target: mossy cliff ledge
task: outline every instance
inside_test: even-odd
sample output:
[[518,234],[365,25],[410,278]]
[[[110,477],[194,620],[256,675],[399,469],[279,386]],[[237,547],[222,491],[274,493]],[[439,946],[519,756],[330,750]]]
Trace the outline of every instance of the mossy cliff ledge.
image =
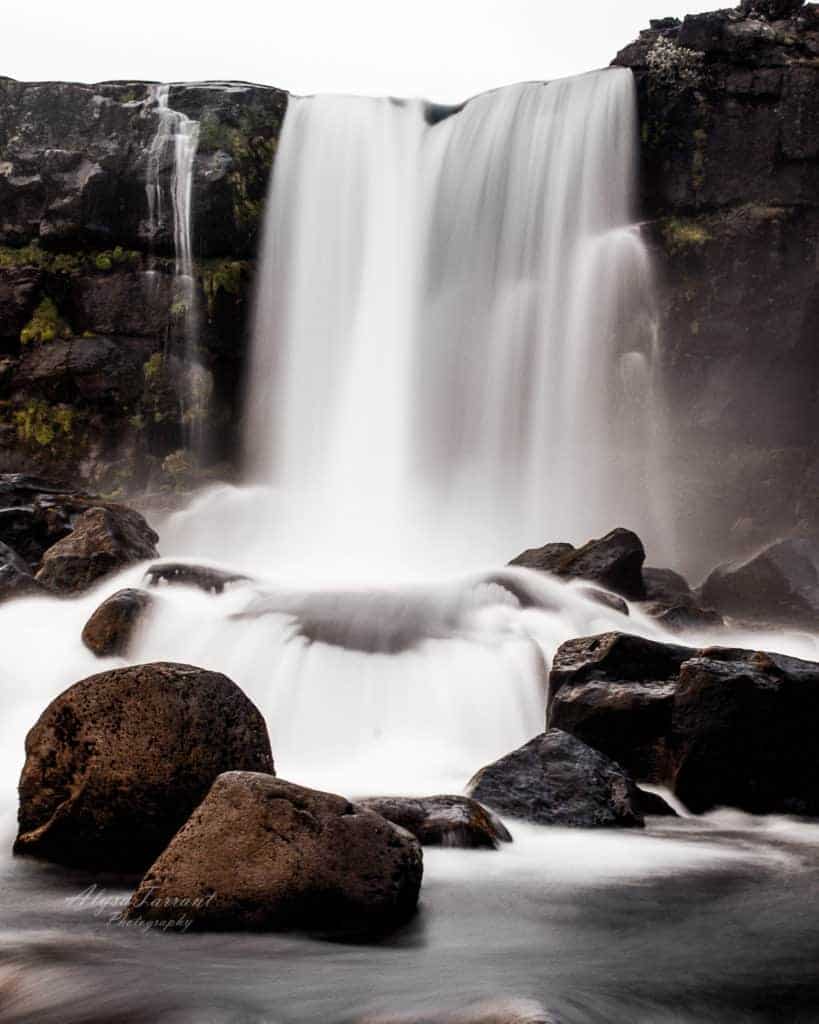
[[679,488],[682,537],[687,546],[744,549],[779,533],[811,531],[819,519],[819,468],[815,448],[819,419],[819,280],[816,255],[819,236],[819,5],[790,0],[757,0],[738,9],[655,21],[613,63],[633,69],[637,83],[641,129],[643,212],[656,251],[662,299],[661,340],[676,443],[671,465]]
[[193,418],[207,418],[208,462],[217,464],[233,457],[249,304],[264,199],[288,97],[282,90],[242,83],[211,82],[170,86],[167,105],[200,123],[193,171],[191,216],[196,302],[195,335],[203,379],[193,388],[208,395],[207,404],[179,400],[192,390],[185,361],[186,336],[192,322],[175,273],[173,217],[151,217],[147,185],[158,184],[169,206],[174,171],[172,146],[151,152],[161,118],[151,83],[123,82],[97,84],[24,83],[0,77],[0,470],[38,470],[111,492],[179,484],[177,467],[192,464],[185,447]]

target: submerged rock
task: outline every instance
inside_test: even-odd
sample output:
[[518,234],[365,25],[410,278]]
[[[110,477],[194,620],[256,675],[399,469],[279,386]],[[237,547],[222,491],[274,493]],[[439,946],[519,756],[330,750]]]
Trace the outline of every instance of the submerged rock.
[[496,849],[501,842],[512,842],[512,837],[502,822],[496,815],[476,801],[463,796],[435,796],[422,798],[400,797],[378,797],[355,801],[358,806],[373,811],[413,834],[422,845]]
[[478,772],[469,783],[468,790],[472,797],[503,814],[537,823],[579,827],[642,827],[644,822],[636,786],[622,768],[608,757],[564,731],[552,728]]
[[126,911],[126,917],[158,922],[185,913],[195,928],[217,930],[296,928],[365,932],[400,925],[415,911],[422,877],[422,851],[415,838],[372,811],[360,809],[341,796],[304,788],[266,774],[234,770],[221,775],[188,820],[143,878]]
[[45,552],[36,579],[50,590],[65,593],[71,593],[86,589],[105,576],[128,565],[157,555],[156,544],[158,537],[139,513],[121,506],[117,507],[91,507],[76,519],[72,532]]
[[656,607],[649,612],[659,623],[671,632],[681,633],[706,629],[717,629],[724,626],[724,619],[719,613],[712,609],[701,608],[694,605],[682,604]]
[[629,599],[640,600],[646,595],[641,572],[645,556],[644,548],[638,536],[630,530],[617,528],[601,538],[591,540],[580,548],[574,548],[571,544],[553,543],[538,549],[528,549],[508,564],[549,572],[559,576],[590,580],[613,592]]
[[82,632],[82,642],[99,657],[126,654],[135,630],[147,609],[151,606],[153,599],[151,595],[139,589],[127,588],[116,592],[104,601],[94,612],[87,622]]
[[819,541],[803,538],[794,538],[776,542],[746,561],[723,564],[712,571],[700,590],[703,601],[725,614],[747,619],[773,623],[800,624],[819,627]]
[[206,592],[222,593],[226,585],[235,582],[246,581],[250,578],[244,574],[184,563],[164,563],[150,566],[146,571],[145,577],[150,586],[157,586],[161,583],[194,586]]
[[14,848],[17,854],[29,854],[66,864],[118,871],[145,869],[167,844],[220,773],[232,769],[273,772],[273,764],[266,726],[259,711],[233,682],[221,674],[186,665],[157,663],[108,671],[79,681],[51,702],[26,738],[26,758],[20,781],[19,832]]

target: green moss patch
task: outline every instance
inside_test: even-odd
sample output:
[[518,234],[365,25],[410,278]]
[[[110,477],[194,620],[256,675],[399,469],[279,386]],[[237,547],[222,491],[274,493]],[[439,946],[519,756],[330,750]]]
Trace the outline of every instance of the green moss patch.
[[31,319],[22,330],[20,336],[20,342],[24,345],[34,342],[49,342],[59,338],[66,338],[72,336],[70,328],[60,315],[56,305],[52,299],[45,297],[38,305]]

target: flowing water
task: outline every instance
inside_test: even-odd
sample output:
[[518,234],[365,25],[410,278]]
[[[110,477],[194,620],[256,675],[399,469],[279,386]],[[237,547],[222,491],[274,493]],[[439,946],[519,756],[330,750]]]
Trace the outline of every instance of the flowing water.
[[[253,577],[214,597],[186,587],[161,587],[129,660],[183,660],[224,671],[264,712],[280,776],[351,796],[461,791],[476,769],[543,731],[548,664],[559,642],[612,628],[672,640],[635,606],[628,617],[588,599],[579,586],[503,565],[523,547],[558,539],[581,541],[622,521],[646,536],[652,561],[667,559],[674,543],[663,528],[661,371],[650,260],[632,222],[636,132],[633,84],[627,71],[607,71],[564,82],[511,86],[447,111],[417,102],[324,97],[295,100],[288,110],[266,217],[247,422],[248,486],[212,488],[159,526],[162,555],[239,568]],[[0,862],[0,1022],[354,1022],[379,1013],[434,1013],[493,998],[514,996],[568,1023],[819,1020],[819,928],[811,906],[819,892],[819,831],[814,824],[723,813],[651,822],[644,833],[602,834],[508,823],[516,842],[498,852],[426,850],[421,909],[412,923],[380,945],[346,946],[297,935],[159,935],[119,927],[110,917],[131,883],[4,858]],[[25,729],[66,684],[124,660],[95,658],[80,644],[81,627],[100,600],[120,587],[139,584],[144,567],[135,567],[75,600],[25,599],[0,607],[3,640],[0,802],[3,847],[10,850]],[[692,637],[819,658],[816,636],[780,632]]]
[[202,324],[198,290],[194,274],[192,219],[193,179],[200,127],[198,122],[170,107],[170,84],[158,84],[150,88],[147,104],[157,119],[157,129],[147,154],[146,195],[148,210],[147,236],[153,240],[170,225],[174,248],[175,273],[171,317],[173,334],[182,339],[183,365],[181,386],[182,420],[186,427],[185,445],[201,458],[205,445],[204,428],[210,381],[200,359],[198,334]]

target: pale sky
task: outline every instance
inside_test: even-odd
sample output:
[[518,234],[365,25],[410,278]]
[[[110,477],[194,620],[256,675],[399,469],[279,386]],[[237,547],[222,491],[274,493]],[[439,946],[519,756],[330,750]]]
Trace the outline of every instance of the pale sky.
[[444,102],[456,101],[483,90],[514,81],[554,78],[605,66],[651,19],[718,8],[720,0],[489,0],[303,0],[141,0],[128,6],[117,0],[3,0],[0,74],[23,80],[69,80],[91,82],[117,78],[160,80],[239,79],[279,86],[296,93],[336,92],[425,97]]

